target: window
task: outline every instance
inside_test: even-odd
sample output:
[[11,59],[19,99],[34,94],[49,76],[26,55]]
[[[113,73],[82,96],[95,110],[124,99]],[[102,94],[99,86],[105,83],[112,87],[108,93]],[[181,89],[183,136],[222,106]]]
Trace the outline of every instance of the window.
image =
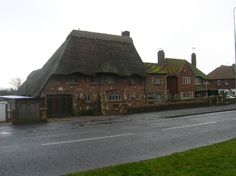
[[78,74],[73,74],[69,75],[69,85],[76,85],[81,82],[82,79],[81,78]]
[[83,96],[83,100],[86,102],[91,102],[91,95],[89,93],[85,93]]
[[161,83],[161,79],[159,78],[154,78],[153,83],[155,85],[160,85]]
[[183,84],[191,84],[191,77],[183,77]]
[[195,85],[200,85],[201,83],[201,78],[195,78]]
[[97,76],[93,76],[92,78],[91,76],[91,83],[94,85],[98,85],[99,83],[99,78]]
[[128,93],[126,99],[129,100],[133,100],[131,99],[135,100],[133,99],[138,99],[138,93]]
[[184,99],[188,99],[193,98],[193,92],[182,92],[182,98]]
[[221,81],[219,79],[217,82],[217,85],[221,85]]
[[150,101],[155,101],[159,99],[160,99],[160,95],[154,92],[149,92],[147,95],[147,100]]
[[116,84],[116,78],[111,76],[110,75],[107,79],[107,83],[110,84]]
[[110,93],[108,97],[108,100],[111,101],[121,101],[121,95],[118,93]]
[[135,83],[135,79],[134,78],[130,78],[129,81],[129,82],[130,85],[134,85]]

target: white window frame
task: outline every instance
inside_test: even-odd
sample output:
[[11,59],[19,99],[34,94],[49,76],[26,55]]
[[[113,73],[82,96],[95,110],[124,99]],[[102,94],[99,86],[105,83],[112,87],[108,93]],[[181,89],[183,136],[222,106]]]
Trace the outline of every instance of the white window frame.
[[193,97],[193,92],[182,92],[182,99],[192,99]]
[[120,93],[109,93],[108,96],[108,101],[112,102],[121,101],[121,97],[122,98]]
[[155,85],[161,85],[161,78],[154,78],[153,83]]
[[184,77],[183,78],[183,84],[191,84],[191,77],[186,77],[188,76]]

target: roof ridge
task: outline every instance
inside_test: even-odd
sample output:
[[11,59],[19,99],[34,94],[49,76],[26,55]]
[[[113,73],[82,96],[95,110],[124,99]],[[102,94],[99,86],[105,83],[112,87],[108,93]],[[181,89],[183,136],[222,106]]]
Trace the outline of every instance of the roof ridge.
[[119,35],[110,34],[95,32],[86,31],[78,30],[72,30],[68,36],[67,38],[72,37],[87,38],[101,40],[116,41],[129,43],[133,43],[133,41],[131,37]]

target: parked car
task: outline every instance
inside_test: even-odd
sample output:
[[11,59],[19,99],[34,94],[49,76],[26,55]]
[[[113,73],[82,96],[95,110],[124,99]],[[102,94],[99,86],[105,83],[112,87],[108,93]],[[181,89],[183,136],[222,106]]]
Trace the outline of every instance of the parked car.
[[226,99],[235,99],[235,96],[230,95],[226,95]]

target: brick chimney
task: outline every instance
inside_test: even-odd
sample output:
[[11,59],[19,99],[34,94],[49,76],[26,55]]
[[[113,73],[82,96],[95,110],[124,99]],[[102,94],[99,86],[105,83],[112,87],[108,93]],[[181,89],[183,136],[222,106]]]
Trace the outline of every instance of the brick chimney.
[[128,31],[123,31],[122,34],[122,36],[130,37],[130,32]]
[[165,55],[164,50],[159,50],[157,56],[158,54],[158,64],[160,64],[164,63],[165,59]]
[[196,54],[194,53],[192,53],[191,58],[191,64],[195,66],[196,67],[197,67],[196,62]]

